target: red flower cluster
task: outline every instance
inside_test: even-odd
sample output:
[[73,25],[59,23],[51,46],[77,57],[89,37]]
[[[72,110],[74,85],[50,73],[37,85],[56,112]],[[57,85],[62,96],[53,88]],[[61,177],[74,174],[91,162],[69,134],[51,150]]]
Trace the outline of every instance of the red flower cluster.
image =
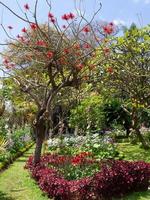
[[112,23],[110,23],[102,27],[105,34],[110,35],[114,32],[114,24]]
[[26,3],[24,6],[25,10],[29,10],[30,8],[28,4]]
[[37,47],[38,46],[46,47],[47,46],[46,42],[42,40],[38,40],[36,43]]
[[91,29],[89,26],[86,26],[81,30],[87,34],[88,33],[92,30]]
[[62,19],[67,21],[70,20],[74,19],[75,17],[75,15],[74,14],[70,12],[69,14],[64,14],[62,17]]
[[21,30],[23,33],[27,33],[27,29],[25,27]]
[[56,20],[53,14],[49,12],[48,15],[49,20],[53,23],[57,22],[56,21]]
[[8,58],[4,58],[3,63],[7,69],[10,69],[15,66],[15,64],[10,62],[10,60]]
[[47,58],[51,59],[52,57],[53,59],[53,54],[54,56],[53,52],[49,51],[47,53]]
[[30,26],[32,30],[36,30],[37,29],[37,25],[35,23],[31,23]]
[[[90,200],[94,200],[93,199],[97,200],[101,198],[109,199],[113,197],[119,197],[130,192],[135,191],[143,191],[148,189],[150,177],[150,164],[142,161],[136,162],[123,161],[115,160],[106,161],[101,164],[101,171],[90,177],[83,178],[78,180],[74,180],[68,181],[55,170],[51,168],[48,168],[48,164],[53,162],[58,163],[68,162],[68,158],[65,158],[65,156],[47,155],[42,158],[40,163],[36,165],[33,164],[33,159],[34,158],[30,157],[26,164],[26,168],[30,169],[32,176],[38,183],[41,189],[48,194],[49,197],[64,200],[78,199]],[[86,153],[81,153],[80,156],[87,156]]]
[[89,162],[90,161],[91,163],[91,160],[87,160],[86,158],[87,156],[91,156],[92,154],[89,152],[81,152],[81,153],[75,156],[71,159],[71,163],[74,165],[78,165]]

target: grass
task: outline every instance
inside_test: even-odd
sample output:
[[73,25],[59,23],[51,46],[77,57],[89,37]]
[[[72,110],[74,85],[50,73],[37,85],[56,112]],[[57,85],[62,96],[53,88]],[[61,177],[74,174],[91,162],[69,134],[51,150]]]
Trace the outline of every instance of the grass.
[[6,170],[0,174],[0,200],[48,200],[48,197],[42,193],[38,186],[30,176],[27,170],[24,169],[24,166],[27,159],[32,153],[33,151],[33,147],[22,156],[18,159]]
[[129,143],[119,143],[118,145],[118,149],[121,155],[122,154],[126,157],[123,159],[127,160],[131,160],[135,161],[138,160],[142,160],[146,162],[150,162],[150,148],[149,150],[145,150],[138,145],[134,145]]
[[[133,145],[129,143],[119,143],[118,145],[118,149],[120,153],[124,155],[124,159],[126,160],[130,160],[130,161],[134,160],[134,161],[138,160],[142,160],[146,162],[150,162],[150,150],[145,150],[139,147],[141,146],[137,145]],[[120,199],[118,200],[150,200],[150,190],[149,190],[145,192],[139,192],[131,193],[133,194],[127,196]]]

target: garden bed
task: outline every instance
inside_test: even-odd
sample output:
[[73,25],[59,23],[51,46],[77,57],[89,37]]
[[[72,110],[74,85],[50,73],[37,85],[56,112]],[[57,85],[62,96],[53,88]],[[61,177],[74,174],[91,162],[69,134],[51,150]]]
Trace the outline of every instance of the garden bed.
[[22,155],[23,155],[23,153],[30,149],[33,145],[33,143],[29,143],[31,144],[28,144],[24,147],[19,150],[19,151],[9,155],[11,156],[2,162],[0,162],[0,172],[6,168],[11,164],[19,157]]
[[[94,199],[98,200],[103,198],[104,199],[110,199],[113,197],[122,197],[122,196],[135,191],[145,191],[148,189],[150,176],[150,164],[140,161],[135,162],[115,160],[107,160],[100,162],[95,161],[87,156],[89,155],[82,156],[78,155],[71,157],[62,156],[58,155],[48,154],[41,158],[41,162],[35,166],[33,163],[33,157],[30,157],[26,164],[26,168],[28,168],[31,173],[32,177],[36,180],[40,188],[51,198],[65,200],[79,200]],[[87,167],[88,164],[88,167],[92,166],[91,163],[97,163],[99,167],[99,171],[98,168],[89,175],[84,174],[84,175],[79,177],[69,178],[65,176],[65,168],[72,165],[72,170],[75,171],[75,167],[80,170],[82,175],[82,170],[85,162]],[[77,162],[73,162],[76,158]]]

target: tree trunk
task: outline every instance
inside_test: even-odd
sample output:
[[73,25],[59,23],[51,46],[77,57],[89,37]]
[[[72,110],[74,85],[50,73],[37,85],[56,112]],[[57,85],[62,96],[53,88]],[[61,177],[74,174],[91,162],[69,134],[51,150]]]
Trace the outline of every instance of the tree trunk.
[[137,136],[140,142],[141,142],[144,149],[148,149],[149,147],[143,135],[141,134],[140,129],[140,124],[138,116],[138,112],[136,107],[133,108],[132,117],[132,127],[135,132],[135,133]]
[[36,140],[36,146],[34,156],[34,163],[39,163],[40,161],[42,148],[43,140],[42,138],[37,137]]
[[43,109],[39,111],[36,118],[34,125],[34,132],[36,139],[36,146],[34,156],[34,162],[35,164],[39,162],[40,162],[40,160],[42,149],[42,145],[44,141],[45,137],[45,134],[47,130],[46,122],[46,118],[45,120],[44,115],[45,109]]
[[141,133],[139,129],[135,129],[135,133],[139,139],[140,143],[141,142],[144,149],[149,149],[149,147],[145,139]]

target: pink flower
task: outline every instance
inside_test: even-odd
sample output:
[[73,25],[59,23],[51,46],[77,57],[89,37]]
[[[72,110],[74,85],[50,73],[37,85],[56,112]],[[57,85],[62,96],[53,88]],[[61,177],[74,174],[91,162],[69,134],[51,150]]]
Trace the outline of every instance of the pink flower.
[[29,10],[30,8],[28,4],[26,3],[24,6],[25,10]]

